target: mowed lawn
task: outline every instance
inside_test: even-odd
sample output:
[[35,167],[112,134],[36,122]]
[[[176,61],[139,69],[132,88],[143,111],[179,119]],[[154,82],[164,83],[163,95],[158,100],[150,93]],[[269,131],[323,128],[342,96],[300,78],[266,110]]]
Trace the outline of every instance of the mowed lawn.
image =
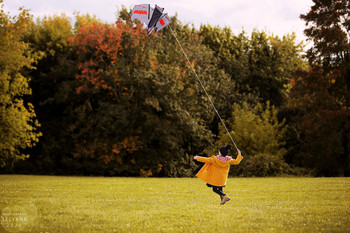
[[[0,175],[0,199],[1,221],[0,232],[183,232],[350,232],[350,178],[229,178],[225,190],[232,200],[221,207],[219,197],[205,186],[204,182],[196,178],[127,178],[105,177],[69,177],[47,176]],[[16,220],[12,218],[16,212],[20,212],[28,219]],[[10,226],[14,223],[23,225]]]

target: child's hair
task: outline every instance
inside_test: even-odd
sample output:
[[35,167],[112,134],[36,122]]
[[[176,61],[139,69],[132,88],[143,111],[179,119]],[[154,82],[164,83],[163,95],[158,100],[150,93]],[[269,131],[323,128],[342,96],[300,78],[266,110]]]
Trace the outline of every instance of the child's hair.
[[227,145],[223,147],[220,147],[219,152],[220,150],[221,155],[224,156],[228,155],[229,152],[231,148],[231,145]]

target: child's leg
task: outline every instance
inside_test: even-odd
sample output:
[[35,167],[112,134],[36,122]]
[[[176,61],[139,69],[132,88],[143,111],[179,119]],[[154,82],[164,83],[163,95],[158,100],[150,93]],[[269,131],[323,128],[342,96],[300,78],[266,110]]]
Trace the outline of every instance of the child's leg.
[[223,192],[223,187],[219,187],[219,190],[222,196],[223,196],[227,195]]
[[213,186],[213,191],[219,195],[220,195],[221,199],[222,199],[222,198],[225,194],[222,189],[222,187],[219,187]]

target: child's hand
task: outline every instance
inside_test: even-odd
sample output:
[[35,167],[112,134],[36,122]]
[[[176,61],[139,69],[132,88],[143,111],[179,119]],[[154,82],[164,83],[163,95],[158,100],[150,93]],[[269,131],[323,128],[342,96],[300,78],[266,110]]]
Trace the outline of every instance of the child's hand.
[[241,152],[238,148],[237,150],[239,155],[241,155]]
[[194,156],[194,160],[197,160],[197,156]]

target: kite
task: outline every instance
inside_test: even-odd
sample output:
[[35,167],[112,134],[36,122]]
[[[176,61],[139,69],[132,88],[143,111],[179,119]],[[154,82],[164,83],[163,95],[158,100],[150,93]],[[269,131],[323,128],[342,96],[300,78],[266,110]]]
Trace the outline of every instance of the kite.
[[167,14],[168,13],[163,14],[164,8],[160,8],[159,6],[155,5],[155,8],[150,7],[150,4],[142,4],[138,5],[135,5],[132,12],[131,20],[137,19],[141,21],[141,23],[143,23],[147,25],[147,34],[150,35],[153,31],[154,30],[158,31],[162,29],[167,26],[170,22],[170,20]]
[[[146,25],[147,25],[147,35],[150,35],[156,28],[156,32],[159,31],[165,27],[171,22],[167,14],[168,13],[163,14],[164,8],[158,7],[160,6],[155,5],[155,8],[150,7],[150,4],[140,4],[134,6],[132,12],[131,21],[137,19]],[[193,66],[184,50],[171,27],[169,26],[172,33],[180,47],[198,81],[203,89],[209,100],[216,113],[237,150],[239,150],[231,135],[214,104],[197,74]]]

